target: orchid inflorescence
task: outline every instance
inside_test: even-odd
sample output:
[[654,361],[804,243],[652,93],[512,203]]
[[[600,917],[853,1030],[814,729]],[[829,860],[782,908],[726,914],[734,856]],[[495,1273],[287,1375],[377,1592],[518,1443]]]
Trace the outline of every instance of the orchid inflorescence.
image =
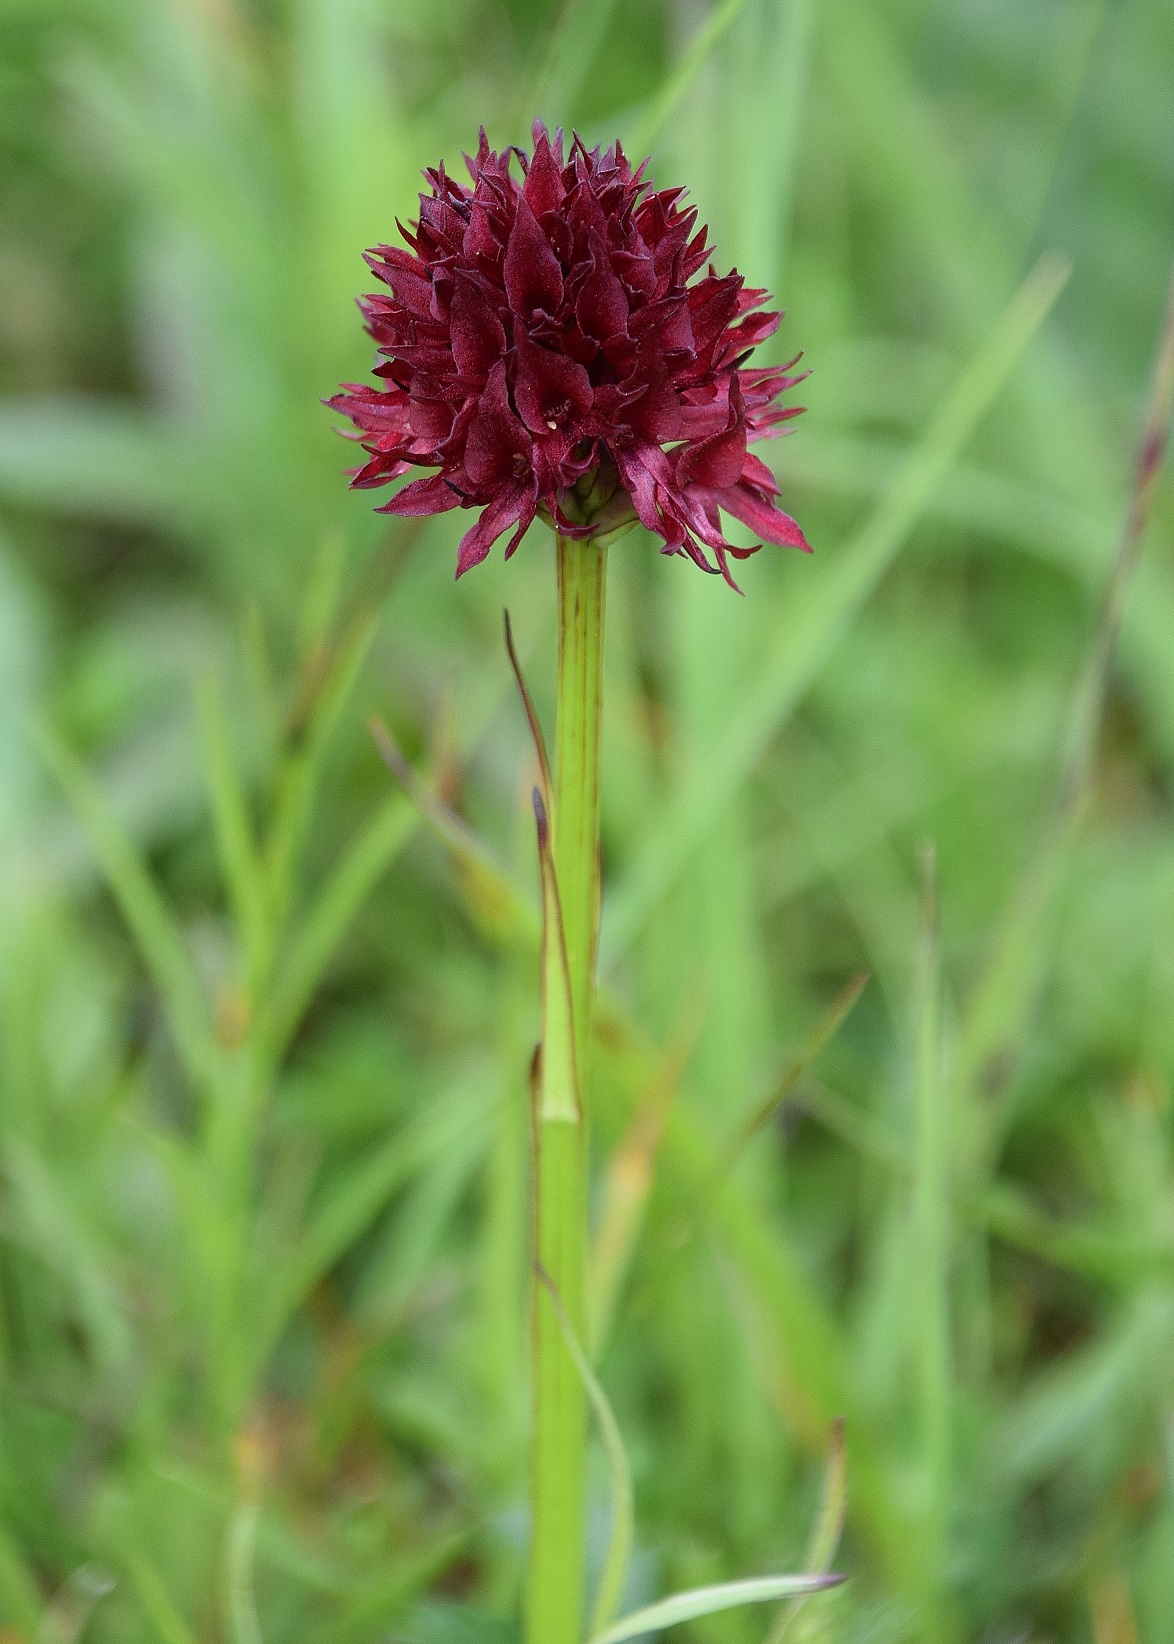
[[563,135],[535,122],[533,156],[518,147],[493,152],[482,128],[477,156],[466,159],[473,186],[450,179],[442,165],[425,173],[432,192],[420,196],[419,222],[399,229],[411,251],[381,244],[366,259],[389,292],[369,295],[360,305],[383,360],[374,370],[384,384],[349,384],[328,402],[350,419],[369,459],[350,474],[353,487],[383,486],[418,466],[438,471],[404,486],[381,511],[399,515],[429,515],[460,507],[483,510],[460,544],[457,576],[483,560],[499,536],[512,526],[508,559],[537,515],[565,537],[610,537],[638,521],[664,540],[666,554],[682,554],[734,584],[727,560],[755,553],[724,538],[719,510],[743,522],[767,542],[807,549],[802,531],[777,505],[778,483],[747,443],[778,434],[802,408],[778,406],[778,396],[801,379],[788,366],[745,367],[751,349],[776,330],[782,314],[761,309],[767,292],[748,288],[739,273],[698,275],[708,258],[707,234],[677,188],[654,191],[642,165],[634,172],[621,147],[587,150],[577,135],[564,161]]

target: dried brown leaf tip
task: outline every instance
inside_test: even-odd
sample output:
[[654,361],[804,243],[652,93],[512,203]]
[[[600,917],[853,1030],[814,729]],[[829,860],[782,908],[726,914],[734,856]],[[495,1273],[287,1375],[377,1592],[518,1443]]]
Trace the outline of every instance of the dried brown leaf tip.
[[349,384],[328,403],[348,417],[369,459],[350,474],[353,487],[383,486],[417,467],[437,470],[402,487],[382,511],[422,516],[460,507],[482,510],[460,545],[457,576],[484,559],[499,536],[510,530],[507,559],[537,516],[568,537],[609,536],[639,521],[663,540],[665,553],[682,554],[733,583],[728,561],[757,551],[725,540],[721,512],[747,524],[763,541],[806,549],[802,531],[779,507],[776,479],[747,444],[779,434],[801,408],[779,406],[779,396],[801,379],[787,366],[747,367],[750,351],[778,328],[782,314],[761,309],[767,293],[747,287],[740,273],[716,275],[707,242],[679,188],[654,191],[642,165],[634,172],[621,147],[587,150],[577,136],[564,160],[562,134],[535,123],[532,150],[491,151],[483,129],[467,186],[438,168],[429,170],[418,221],[400,230],[409,249],[378,245],[366,259],[389,291],[365,297],[361,308],[383,361],[374,370],[382,384]]

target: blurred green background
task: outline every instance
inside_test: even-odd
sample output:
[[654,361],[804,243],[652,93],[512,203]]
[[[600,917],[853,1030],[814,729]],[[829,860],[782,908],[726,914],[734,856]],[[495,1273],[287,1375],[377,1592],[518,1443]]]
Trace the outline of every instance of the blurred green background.
[[[594,1128],[598,1363],[631,1453],[639,1517],[631,1603],[684,1585],[802,1564],[832,1417],[847,1417],[850,1497],[837,1592],[810,1603],[787,1636],[860,1641],[1174,1641],[1174,486],[1160,488],[1095,735],[1101,602],[1124,512],[1174,244],[1174,8],[1159,0],[570,0],[0,0],[0,1635],[7,1644],[451,1644],[511,1641],[525,1544],[528,1060],[537,1033],[531,756],[500,637],[505,602],[549,726],[554,584],[551,539],[536,525],[516,558],[451,582],[461,516],[388,522],[339,477],[348,456],[319,400],[372,363],[352,299],[370,283],[359,253],[412,215],[420,168],[490,140],[525,141],[533,114],[650,151],[658,184],[687,183],[720,253],[789,309],[776,348],[813,366],[796,435],[768,451],[816,554],[760,553],[736,596],[635,532],[611,552],[605,752],[603,978]],[[387,720],[436,798],[430,827],[381,767],[363,721]],[[786,1070],[847,980],[870,973],[861,1002],[792,1089]],[[724,1644],[764,1639],[775,1618],[749,1609],[674,1634]],[[1027,271],[1049,251],[1071,259],[1072,277],[1037,332],[1058,263],[1000,320]],[[712,1172],[753,1113],[787,1090],[722,1179]],[[591,1525],[602,1546],[608,1501],[600,1462]]]

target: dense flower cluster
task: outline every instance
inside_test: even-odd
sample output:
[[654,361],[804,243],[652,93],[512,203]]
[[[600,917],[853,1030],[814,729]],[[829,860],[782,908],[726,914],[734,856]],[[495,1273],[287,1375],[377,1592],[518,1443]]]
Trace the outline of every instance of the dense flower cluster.
[[[362,313],[384,359],[374,372],[386,385],[349,384],[328,403],[350,418],[370,460],[351,474],[352,486],[380,486],[420,465],[439,472],[407,484],[383,509],[398,515],[432,514],[459,506],[484,510],[461,542],[457,576],[484,558],[499,535],[513,527],[507,559],[538,513],[567,536],[603,535],[637,518],[676,552],[733,582],[726,560],[755,552],[724,540],[718,509],[742,521],[767,542],[807,548],[801,530],[775,503],[779,490],[767,466],[746,449],[749,440],[770,436],[801,408],[778,408],[776,398],[800,379],[786,367],[744,368],[749,351],[778,327],[781,314],[759,311],[767,293],[746,288],[740,274],[696,276],[708,259],[705,227],[693,234],[696,212],[682,205],[682,189],[652,192],[642,166],[634,174],[621,148],[587,151],[577,137],[564,163],[562,138],[535,124],[533,157],[518,148],[493,153],[482,130],[469,187],[431,169],[417,224],[401,232],[411,251],[380,245],[366,259],[390,292],[367,297]],[[510,173],[516,155],[524,181]]]

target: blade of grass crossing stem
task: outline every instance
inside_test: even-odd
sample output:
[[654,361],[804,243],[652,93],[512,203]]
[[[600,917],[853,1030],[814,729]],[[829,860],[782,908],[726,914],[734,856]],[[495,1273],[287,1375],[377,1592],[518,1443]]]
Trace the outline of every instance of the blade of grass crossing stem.
[[839,1584],[843,1578],[837,1575],[799,1575],[765,1576],[685,1591],[633,1613],[590,1640],[590,1644],[620,1644],[685,1622],[739,1607],[770,1602],[797,1595],[824,1591]]
[[[826,1574],[829,1570],[841,1538],[847,1509],[847,1460],[844,1419],[838,1416],[832,1423],[820,1497],[804,1564],[805,1574]],[[789,1638],[800,1644],[814,1632],[809,1598],[801,1596],[790,1600],[781,1613],[767,1640],[767,1644],[782,1644]]]
[[[541,959],[542,1039],[535,1068],[534,1113],[537,1259],[552,1280],[577,1336],[583,1315],[586,1216],[583,1125],[577,1071],[574,1018],[562,914],[548,821],[540,793],[532,795],[537,826],[543,906]],[[534,1431],[532,1464],[533,1524],[528,1597],[528,1636],[532,1644],[548,1638],[562,1644],[580,1636],[583,1550],[584,1412],[579,1373],[567,1345],[551,1299],[544,1287],[535,1287]]]
[[919,1417],[925,1504],[921,1550],[925,1594],[924,1617],[929,1641],[944,1636],[939,1604],[949,1505],[951,1396],[949,1297],[950,1236],[948,1131],[941,1031],[942,985],[940,957],[936,852],[928,843],[920,851],[922,918],[917,961],[914,1073],[916,1132],[911,1272],[917,1295],[910,1297],[910,1318],[915,1321]]
[[666,80],[636,129],[628,146],[634,156],[643,157],[659,133],[664,123],[702,68],[711,53],[736,20],[747,0],[722,0],[721,4],[714,7],[689,44],[677,65]]
[[196,694],[205,776],[223,873],[243,943],[250,996],[255,996],[268,967],[269,951],[264,880],[253,837],[245,799],[233,759],[221,686],[215,674],[206,671],[198,678]]
[[566,1346],[578,1372],[598,1423],[608,1463],[612,1493],[612,1520],[607,1548],[591,1619],[590,1631],[593,1635],[605,1630],[614,1618],[623,1596],[634,1537],[633,1495],[630,1472],[621,1434],[605,1392],[594,1373],[549,1274],[540,1266],[537,1274],[548,1294]]
[[771,740],[810,686],[854,618],[896,556],[931,497],[1051,309],[1068,277],[1069,264],[1057,255],[1043,257],[1024,282],[867,519],[837,553],[828,570],[810,591],[796,598],[792,612],[778,627],[778,640],[757,685],[724,728],[721,742],[700,758],[667,813],[648,829],[648,840],[610,899],[604,945],[605,965],[622,955],[703,841],[736,786],[753,770]]
[[98,862],[162,1000],[186,1072],[197,1088],[207,1091],[216,1085],[219,1073],[219,1059],[200,984],[180,932],[139,855],[95,781],[48,723],[34,721],[34,733],[40,752],[88,834]]

